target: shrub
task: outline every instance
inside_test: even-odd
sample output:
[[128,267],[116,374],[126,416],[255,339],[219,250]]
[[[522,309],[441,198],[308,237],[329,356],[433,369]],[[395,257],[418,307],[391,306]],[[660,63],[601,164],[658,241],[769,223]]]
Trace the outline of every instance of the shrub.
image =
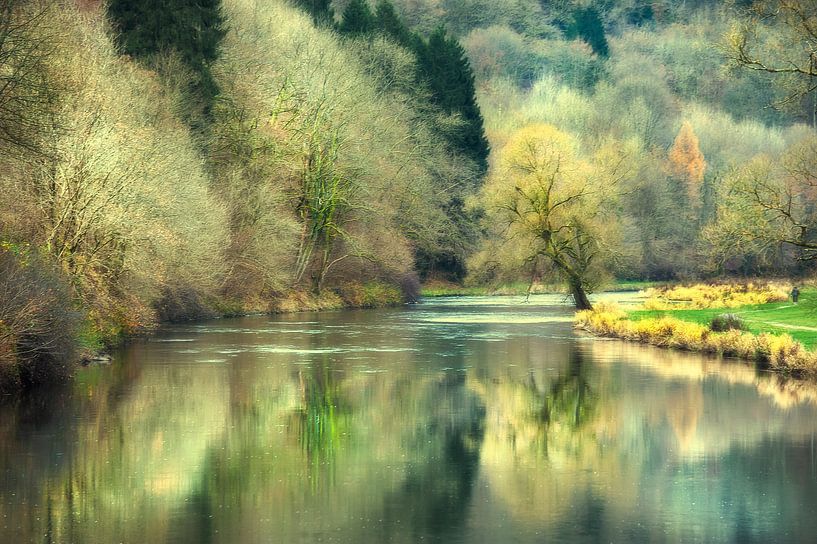
[[735,314],[729,313],[715,316],[710,323],[710,330],[717,332],[724,332],[730,330],[746,330],[746,326],[741,318]]
[[0,389],[32,385],[66,377],[70,374],[75,354],[75,338],[80,316],[72,307],[69,290],[56,271],[29,250],[16,254],[4,244],[0,249]]
[[807,351],[803,345],[788,335],[774,335],[766,333],[755,335],[736,328],[737,322],[728,315],[718,316],[726,324],[736,325],[720,332],[702,325],[668,317],[630,321],[624,312],[614,308],[604,307],[595,310],[578,312],[575,319],[575,326],[601,336],[608,336],[666,347],[717,354],[754,361],[777,370],[800,373],[817,373],[817,353]]
[[343,285],[339,292],[343,300],[350,306],[360,308],[371,308],[398,305],[403,302],[403,295],[399,287],[376,281],[364,283],[348,283]]
[[771,282],[767,283],[749,283],[719,284],[700,284],[647,290],[648,299],[644,306],[648,310],[689,309],[724,308],[733,308],[741,306],[787,301],[790,286]]

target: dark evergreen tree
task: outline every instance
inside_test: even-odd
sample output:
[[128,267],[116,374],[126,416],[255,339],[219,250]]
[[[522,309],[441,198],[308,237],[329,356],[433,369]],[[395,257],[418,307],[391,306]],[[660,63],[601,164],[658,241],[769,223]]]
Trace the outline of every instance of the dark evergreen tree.
[[568,37],[574,38],[578,38],[586,42],[598,56],[605,58],[609,56],[609,49],[602,20],[597,9],[591,5],[587,7],[578,7],[574,13],[573,23],[568,30]]
[[471,158],[483,173],[487,170],[487,160],[489,152],[489,144],[484,134],[483,119],[476,101],[476,96],[474,76],[464,50],[455,37],[448,37],[444,28],[439,27],[430,37],[427,43],[418,40],[416,46],[419,68],[431,92],[431,97],[434,103],[447,113],[460,115],[464,123],[462,130],[450,137],[453,148]]
[[220,44],[226,32],[225,21],[221,8],[221,0],[109,0],[107,7],[107,15],[116,33],[116,43],[120,52],[141,60],[145,60],[158,53],[173,51],[177,53],[185,64],[197,75],[198,81],[193,83],[193,90],[209,103],[217,93],[217,87],[210,72],[210,65],[218,56]]
[[315,25],[328,27],[334,25],[334,11],[331,4],[331,0],[294,0],[295,5],[302,9],[311,16]]
[[375,12],[375,23],[378,30],[391,38],[397,43],[406,47],[410,47],[413,43],[414,37],[398,15],[392,3],[388,0],[382,0],[377,6]]
[[633,25],[639,26],[654,21],[654,9],[652,3],[646,0],[636,3],[629,11],[627,15],[628,22]]
[[351,0],[344,11],[342,20],[339,26],[339,31],[344,34],[355,35],[366,34],[375,30],[375,18],[366,0]]

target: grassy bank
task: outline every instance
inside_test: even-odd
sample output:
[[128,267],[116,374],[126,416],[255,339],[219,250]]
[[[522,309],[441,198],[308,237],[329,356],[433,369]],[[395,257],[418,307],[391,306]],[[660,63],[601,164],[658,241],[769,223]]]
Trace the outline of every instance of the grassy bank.
[[672,317],[685,321],[708,326],[716,316],[728,312],[739,317],[746,327],[747,331],[756,334],[766,333],[775,334],[788,334],[809,349],[817,349],[817,290],[808,290],[809,299],[794,306],[791,302],[750,305],[731,309],[669,310],[649,310],[633,311],[629,313],[630,319],[639,320]]
[[[454,283],[434,280],[423,284],[421,291],[421,296],[426,297],[481,296],[522,296],[527,294],[530,286],[529,282],[514,282],[497,285],[465,286]],[[635,292],[663,285],[664,283],[645,281],[617,281],[603,287],[599,292]],[[535,283],[530,289],[531,294],[561,294],[565,292],[565,287],[561,284],[553,284]]]
[[[817,346],[817,289],[811,287],[802,289],[800,303],[796,305],[782,299],[783,287],[755,289],[742,287],[738,292],[724,290],[717,296],[694,297],[681,300],[658,296],[649,299],[644,307],[660,309],[639,309],[627,311],[608,305],[600,305],[593,311],[577,313],[576,326],[597,335],[624,339],[654,345],[741,358],[780,370],[817,375],[817,354],[813,351]],[[712,330],[718,328],[713,320],[729,313],[733,330]],[[761,301],[765,299],[772,301],[743,305],[742,301]]]

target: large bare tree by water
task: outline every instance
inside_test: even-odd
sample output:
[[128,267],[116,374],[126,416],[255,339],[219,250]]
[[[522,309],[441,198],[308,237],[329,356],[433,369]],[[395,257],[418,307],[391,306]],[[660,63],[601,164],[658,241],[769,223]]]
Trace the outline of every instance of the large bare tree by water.
[[607,220],[614,211],[623,175],[622,160],[601,154],[593,162],[580,158],[577,141],[550,125],[532,125],[517,131],[502,150],[498,165],[492,173],[484,191],[484,201],[490,217],[501,229],[499,236],[507,244],[518,245],[528,261],[544,258],[564,277],[577,309],[590,309],[592,305],[588,297],[595,284],[605,256],[612,248],[615,230]]

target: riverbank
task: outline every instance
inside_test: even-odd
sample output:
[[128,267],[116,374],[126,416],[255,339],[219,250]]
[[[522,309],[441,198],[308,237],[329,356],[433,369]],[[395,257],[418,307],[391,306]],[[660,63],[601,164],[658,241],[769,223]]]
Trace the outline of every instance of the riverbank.
[[[689,308],[680,303],[678,308],[642,309],[624,310],[612,304],[599,304],[594,310],[576,313],[575,326],[597,336],[616,338],[663,347],[722,355],[754,362],[760,367],[798,374],[817,376],[817,325],[817,288],[803,288],[800,303],[796,305],[788,301],[776,300],[759,304],[746,304],[730,305],[723,300],[707,308]],[[648,300],[645,307],[658,306],[654,298]],[[755,298],[756,293],[745,294],[747,301]]]
[[[423,284],[420,292],[421,296],[430,298],[464,296],[523,296],[529,294],[560,294],[565,292],[564,284],[555,284],[535,283],[531,286],[528,282],[515,282],[496,285],[467,286],[449,282],[434,280]],[[667,282],[635,281],[617,281],[600,289],[599,293],[626,292],[632,293],[667,284]]]
[[[51,331],[44,320],[39,332],[60,338],[59,358],[50,352],[19,353],[19,338],[11,335],[4,335],[5,325],[0,319],[0,392],[8,394],[44,383],[64,381],[72,377],[78,367],[111,362],[109,353],[132,339],[150,335],[163,324],[252,315],[268,315],[309,311],[326,311],[346,309],[391,307],[403,304],[408,296],[398,286],[380,282],[362,283],[348,283],[331,290],[327,289],[319,294],[306,291],[290,291],[273,298],[238,301],[221,299],[191,302],[166,301],[167,306],[155,309],[160,318],[135,326],[110,319],[95,319],[91,311],[73,313],[84,313],[85,317],[73,324],[66,325],[58,330]],[[174,306],[185,303],[190,306],[180,313]],[[67,311],[57,315],[68,315]],[[176,316],[172,320],[165,316]]]

